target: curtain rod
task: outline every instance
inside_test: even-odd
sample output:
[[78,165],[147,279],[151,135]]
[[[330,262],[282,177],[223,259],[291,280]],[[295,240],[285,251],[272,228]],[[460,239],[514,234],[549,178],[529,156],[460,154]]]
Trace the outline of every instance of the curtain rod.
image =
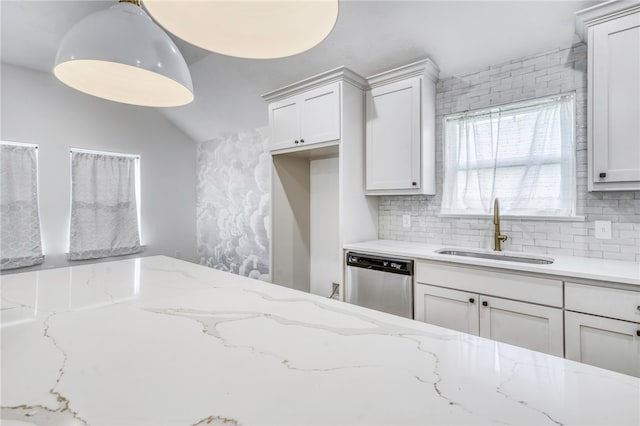
[[3,145],[11,145],[16,146],[31,147],[37,149],[38,149],[38,145],[29,143],[16,142],[6,141],[0,141],[0,144]]
[[537,107],[543,104],[559,100],[565,98],[575,98],[575,92],[570,92],[556,95],[535,98],[489,106],[474,110],[468,110],[447,115],[444,118],[445,121],[454,120],[464,117],[477,117],[488,116],[497,112],[508,112],[528,109]]
[[97,150],[93,150],[80,148],[73,148],[69,148],[71,153],[75,152],[80,153],[94,154],[101,155],[116,156],[123,157],[127,157],[139,159],[141,155],[135,154],[130,154],[113,152]]

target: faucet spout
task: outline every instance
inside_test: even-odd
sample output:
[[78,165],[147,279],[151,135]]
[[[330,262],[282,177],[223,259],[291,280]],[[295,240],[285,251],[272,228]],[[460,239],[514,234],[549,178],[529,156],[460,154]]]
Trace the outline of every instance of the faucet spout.
[[494,248],[495,251],[502,251],[501,243],[507,240],[507,235],[502,235],[500,229],[499,201],[497,197],[494,200]]

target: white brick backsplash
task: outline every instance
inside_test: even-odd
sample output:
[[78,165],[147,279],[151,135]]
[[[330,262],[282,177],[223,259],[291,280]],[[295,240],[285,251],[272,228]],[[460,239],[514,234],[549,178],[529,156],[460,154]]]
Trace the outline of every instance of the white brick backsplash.
[[[436,152],[437,194],[433,196],[386,196],[379,199],[379,236],[384,239],[416,241],[445,246],[452,245],[491,249],[493,244],[493,226],[491,218],[463,218],[439,217],[442,187],[442,118],[448,114],[540,97],[572,92],[576,93],[576,150],[577,216],[585,216],[585,221],[569,222],[502,219],[502,231],[510,237],[502,246],[507,250],[553,255],[569,255],[640,262],[640,191],[614,192],[587,192],[587,148],[586,111],[587,107],[586,46],[582,43],[569,48],[555,50],[497,64],[470,74],[443,79],[438,82],[436,98]],[[594,220],[607,220],[612,222],[612,240],[595,239]],[[408,230],[402,227],[402,214],[411,214],[412,227]]]

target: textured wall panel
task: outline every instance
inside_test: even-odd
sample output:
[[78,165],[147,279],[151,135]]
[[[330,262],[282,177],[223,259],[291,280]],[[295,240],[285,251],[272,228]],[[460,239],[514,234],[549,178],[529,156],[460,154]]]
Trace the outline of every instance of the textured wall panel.
[[269,175],[270,156],[267,150],[266,128],[254,131],[223,135],[213,140],[198,144],[197,165],[197,248],[199,263],[218,269],[269,281],[269,204],[270,200]]

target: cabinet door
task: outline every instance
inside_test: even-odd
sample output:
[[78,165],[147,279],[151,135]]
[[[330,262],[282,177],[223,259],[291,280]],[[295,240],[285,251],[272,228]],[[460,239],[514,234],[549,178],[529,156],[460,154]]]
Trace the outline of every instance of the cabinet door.
[[627,374],[640,377],[640,324],[590,315],[565,311],[565,322],[566,358],[576,361]]
[[298,103],[294,97],[269,104],[269,118],[271,134],[270,139],[270,146],[272,150],[287,148],[295,146],[295,141],[299,139],[298,108]]
[[396,190],[419,189],[421,184],[421,80],[418,76],[405,80],[374,88],[367,92],[366,113],[367,117],[366,138],[366,190]]
[[478,335],[479,331],[478,302],[478,297],[476,294],[421,284],[415,284],[414,318],[427,323],[471,334]]
[[298,99],[300,111],[300,142],[304,145],[331,141],[340,139],[340,83],[334,83],[301,94]]
[[638,185],[627,189],[640,189],[640,12],[593,26],[591,60],[592,72],[592,139],[593,182],[637,182]]
[[563,343],[563,326],[562,309],[549,307],[486,296],[480,296],[480,336],[541,352],[562,357],[564,352]]

